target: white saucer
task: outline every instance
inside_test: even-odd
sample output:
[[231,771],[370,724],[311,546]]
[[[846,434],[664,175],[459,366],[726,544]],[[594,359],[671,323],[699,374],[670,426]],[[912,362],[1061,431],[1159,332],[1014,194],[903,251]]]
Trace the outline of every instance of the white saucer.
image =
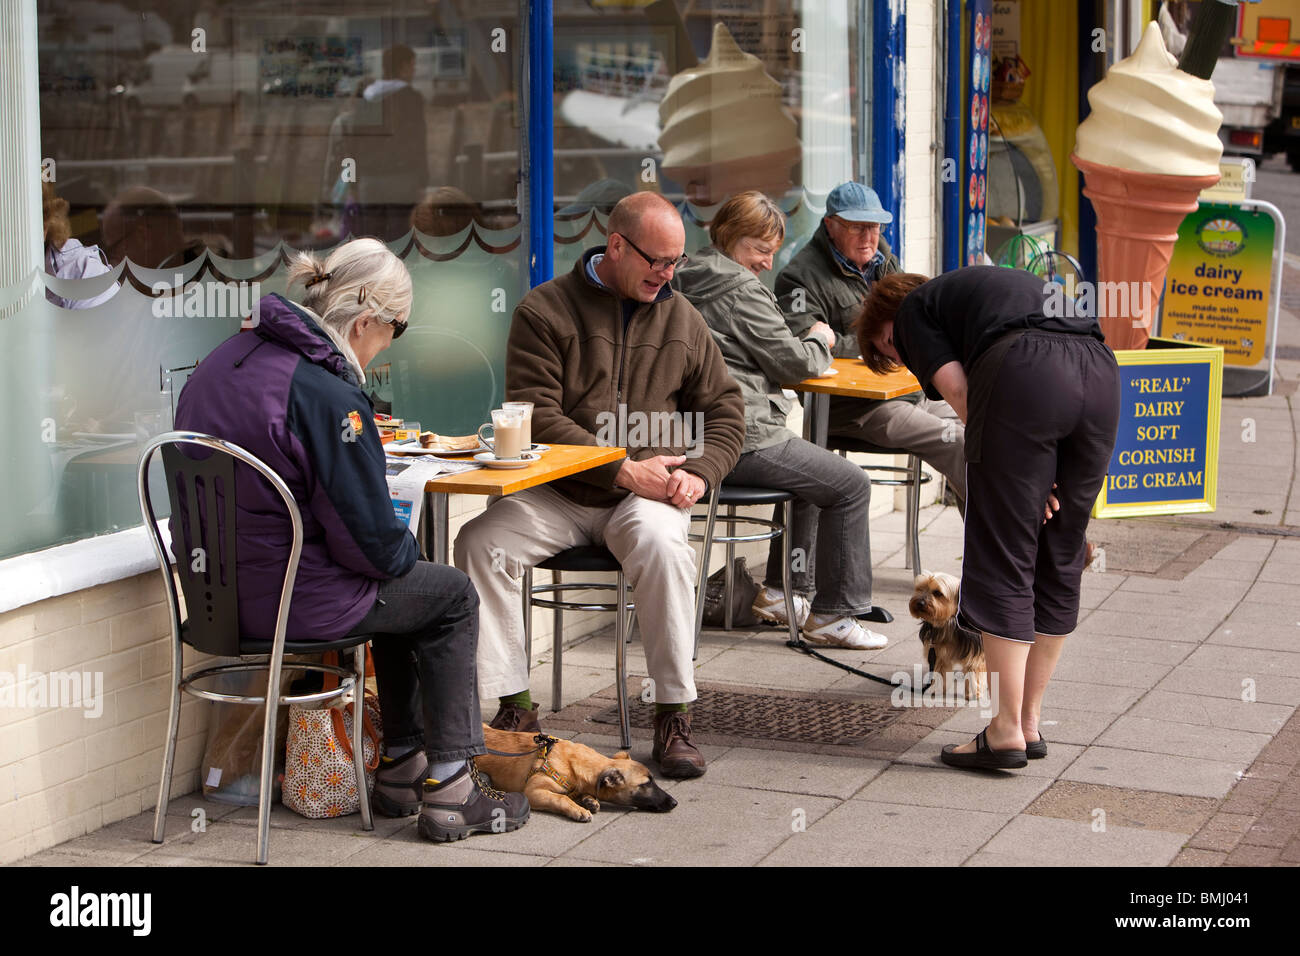
[[527,452],[517,459],[498,459],[491,451],[473,455],[475,461],[489,468],[502,469],[517,469],[525,467],[541,459],[537,452]]
[[[525,453],[533,453],[540,454],[551,450],[549,445],[534,443],[524,450]],[[482,443],[484,448],[490,451],[494,448],[494,442],[490,440]]]

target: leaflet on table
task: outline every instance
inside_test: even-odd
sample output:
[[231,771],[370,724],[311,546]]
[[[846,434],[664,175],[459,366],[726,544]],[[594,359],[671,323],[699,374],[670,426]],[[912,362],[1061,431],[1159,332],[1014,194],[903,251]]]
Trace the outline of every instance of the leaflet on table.
[[408,457],[386,456],[386,477],[395,513],[414,533],[418,528],[425,486],[428,481],[441,475],[479,469],[479,464],[437,459],[432,456]]

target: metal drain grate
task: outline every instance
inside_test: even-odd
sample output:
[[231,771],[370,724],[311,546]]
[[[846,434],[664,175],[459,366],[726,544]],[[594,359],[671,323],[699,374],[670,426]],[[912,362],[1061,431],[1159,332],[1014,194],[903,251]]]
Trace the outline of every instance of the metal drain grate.
[[[698,700],[691,705],[692,733],[721,735],[766,740],[779,740],[836,745],[860,742],[885,729],[905,712],[892,707],[889,700],[849,700],[808,695],[745,693],[700,687]],[[641,729],[653,729],[654,707],[634,697],[629,705],[631,726]],[[616,725],[618,720],[617,704],[599,711],[592,719],[599,723]]]

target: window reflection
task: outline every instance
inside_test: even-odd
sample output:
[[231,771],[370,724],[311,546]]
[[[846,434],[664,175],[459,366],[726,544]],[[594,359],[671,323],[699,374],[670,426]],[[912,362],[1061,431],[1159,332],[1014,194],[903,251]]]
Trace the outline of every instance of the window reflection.
[[[483,228],[517,225],[516,184],[519,176],[514,3],[432,4],[421,2],[297,2],[184,0],[163,3],[38,0],[42,155],[53,158],[57,188],[71,206],[75,238],[100,245],[113,261],[160,269],[193,260],[204,249],[241,260],[269,251],[282,240],[296,247],[328,247],[349,233],[396,240],[410,230],[412,213],[429,189],[455,188],[469,196]],[[496,29],[502,36],[503,56],[470,56],[472,50],[490,51]]]
[[560,0],[555,6],[555,116],[556,264],[573,261],[582,248],[604,243],[599,216],[593,224],[585,213],[601,207],[598,196],[642,190],[657,190],[680,206],[688,233],[688,250],[703,244],[712,209],[735,193],[755,188],[775,198],[791,218],[777,268],[811,235],[826,191],[857,175],[857,4],[841,0],[658,0],[652,3],[588,3]]

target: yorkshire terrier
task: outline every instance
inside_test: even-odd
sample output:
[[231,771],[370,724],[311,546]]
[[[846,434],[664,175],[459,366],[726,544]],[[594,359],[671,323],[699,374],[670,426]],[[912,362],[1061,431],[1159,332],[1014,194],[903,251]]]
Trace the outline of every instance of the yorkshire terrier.
[[[988,685],[986,660],[979,633],[960,626],[958,618],[960,580],[952,575],[940,572],[919,574],[915,579],[914,592],[908,604],[910,615],[922,621],[919,635],[933,679],[946,696],[961,696],[966,699],[979,699]],[[960,687],[955,686],[960,672]]]

